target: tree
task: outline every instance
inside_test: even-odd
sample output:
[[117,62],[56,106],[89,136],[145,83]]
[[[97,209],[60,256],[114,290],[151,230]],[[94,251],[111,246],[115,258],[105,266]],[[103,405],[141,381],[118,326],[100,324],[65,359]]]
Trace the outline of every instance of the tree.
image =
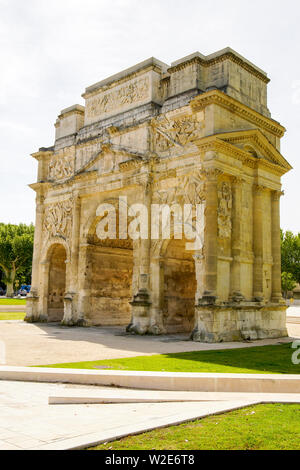
[[281,276],[282,280],[282,289],[285,294],[285,299],[287,299],[288,291],[292,291],[295,289],[296,285],[296,283],[294,279],[293,280],[293,276],[291,273],[283,272]]
[[17,276],[28,278],[28,273],[31,269],[33,250],[34,226],[22,224],[16,225],[0,223],[0,267],[3,273],[3,277],[2,281],[7,285],[6,296],[11,297],[14,291],[14,283]]
[[296,236],[290,231],[285,232],[281,231],[281,246],[282,268],[282,272],[291,273],[294,280],[298,283],[300,283],[300,232]]

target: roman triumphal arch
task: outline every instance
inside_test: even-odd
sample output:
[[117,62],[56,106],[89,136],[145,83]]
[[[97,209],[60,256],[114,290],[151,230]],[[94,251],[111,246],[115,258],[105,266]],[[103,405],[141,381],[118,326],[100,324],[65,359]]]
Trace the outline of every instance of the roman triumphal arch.
[[31,187],[36,193],[36,222],[31,293],[28,298],[26,320],[30,322],[59,321],[66,325],[121,325],[133,334],[188,333],[194,341],[215,342],[286,336],[286,308],[281,295],[280,227],[279,206],[282,194],[281,177],[292,168],[280,153],[280,140],[286,130],[271,117],[267,104],[267,74],[229,48],[208,56],[196,53],[168,65],[152,58],[87,88],[83,95],[85,106],[75,105],[63,110],[55,122],[56,134],[54,147],[40,149],[32,155],[38,162],[38,179]]

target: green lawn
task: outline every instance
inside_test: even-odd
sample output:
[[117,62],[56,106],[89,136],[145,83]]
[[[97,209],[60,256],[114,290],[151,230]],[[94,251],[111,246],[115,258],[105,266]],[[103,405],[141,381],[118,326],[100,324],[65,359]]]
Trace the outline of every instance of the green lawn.
[[106,369],[140,371],[192,372],[227,373],[265,373],[300,374],[300,365],[294,365],[291,359],[294,351],[290,343],[270,346],[259,346],[248,348],[224,350],[201,351],[150,356],[144,356],[120,359],[85,362],[54,364],[43,366],[46,367],[92,369]]
[[26,305],[26,299],[12,299],[9,298],[5,299],[0,299],[0,305]]
[[223,450],[300,450],[300,404],[265,404],[245,408],[219,415],[207,417],[200,420],[145,433],[135,436],[131,436],[112,442],[100,445],[90,450]]
[[0,312],[0,321],[3,320],[24,320],[25,316],[25,313],[19,312]]

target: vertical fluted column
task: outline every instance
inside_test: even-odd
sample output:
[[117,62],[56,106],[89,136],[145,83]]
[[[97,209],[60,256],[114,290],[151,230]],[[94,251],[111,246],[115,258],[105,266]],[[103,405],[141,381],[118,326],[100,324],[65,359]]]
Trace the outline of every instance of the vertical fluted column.
[[[139,264],[136,268],[139,274],[137,283],[138,291],[134,296],[131,303],[132,309],[132,317],[131,322],[127,327],[127,332],[144,335],[149,332],[150,324],[150,308],[151,304],[150,299],[150,287],[151,283],[150,278],[150,260],[151,238],[150,232],[151,222],[152,183],[152,175],[148,168],[147,170],[146,177],[142,183],[143,193],[143,197],[142,201],[147,211],[146,221],[148,230],[148,236],[138,240],[139,248],[139,256],[135,258]],[[140,229],[142,232],[145,227]]]
[[80,198],[78,194],[75,194],[73,198],[72,221],[71,253],[71,258],[68,262],[66,268],[66,293],[64,299],[64,317],[62,323],[70,326],[76,323],[76,313],[78,306],[78,297],[77,293],[78,283],[78,268],[79,246],[80,218]]
[[231,300],[236,301],[242,301],[244,298],[241,292],[241,264],[242,234],[242,228],[241,224],[242,216],[242,199],[243,179],[239,177],[234,177],[232,180],[232,193],[233,197],[232,218],[232,239],[231,237],[232,245],[232,262],[231,266],[230,289],[230,296]]
[[272,238],[272,256],[273,260],[272,273],[272,302],[278,302],[282,299],[281,282],[281,250],[280,227],[280,198],[284,193],[280,191],[273,191],[272,194],[271,204]]
[[42,236],[43,219],[44,209],[44,198],[41,194],[37,193],[36,198],[36,219],[35,223],[34,244],[33,254],[32,271],[32,275],[31,292],[36,295],[38,291],[39,277],[39,268],[41,252]]
[[80,232],[80,215],[81,203],[80,196],[76,194],[73,200],[73,217],[72,230],[71,253],[71,268],[70,291],[74,293],[77,291],[78,269],[79,244]]
[[254,255],[253,278],[253,296],[256,301],[263,301],[264,296],[263,291],[263,219],[264,215],[263,210],[263,200],[264,192],[266,189],[265,187],[258,185],[254,185],[253,190],[253,249]]
[[213,302],[216,300],[217,294],[217,274],[218,252],[218,177],[223,173],[216,169],[209,169],[205,171],[206,179],[206,198],[205,217],[204,240],[204,274],[203,278],[204,288],[203,299]]
[[32,270],[31,291],[27,297],[26,314],[25,321],[32,322],[37,321],[39,316],[39,297],[41,294],[40,290],[41,280],[40,278],[41,274],[41,267],[42,237],[43,226],[44,208],[44,197],[39,191],[36,196],[36,218],[35,223],[34,242],[33,253],[32,266]]
[[91,305],[91,271],[92,271],[90,255],[90,245],[86,244],[79,247],[78,278],[78,309],[76,317],[74,320],[74,324],[77,324],[78,326],[87,325],[89,320],[89,316]]

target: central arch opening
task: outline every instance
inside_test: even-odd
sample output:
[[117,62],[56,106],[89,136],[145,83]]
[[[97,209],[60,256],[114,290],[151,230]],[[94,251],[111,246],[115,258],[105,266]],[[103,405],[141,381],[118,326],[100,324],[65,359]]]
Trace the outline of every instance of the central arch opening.
[[194,329],[195,307],[196,279],[195,272],[195,265],[193,257],[193,251],[186,251],[186,240],[177,240],[173,239],[169,243],[163,255],[164,263],[164,291],[163,314],[163,320],[167,333],[175,333],[190,332]]

